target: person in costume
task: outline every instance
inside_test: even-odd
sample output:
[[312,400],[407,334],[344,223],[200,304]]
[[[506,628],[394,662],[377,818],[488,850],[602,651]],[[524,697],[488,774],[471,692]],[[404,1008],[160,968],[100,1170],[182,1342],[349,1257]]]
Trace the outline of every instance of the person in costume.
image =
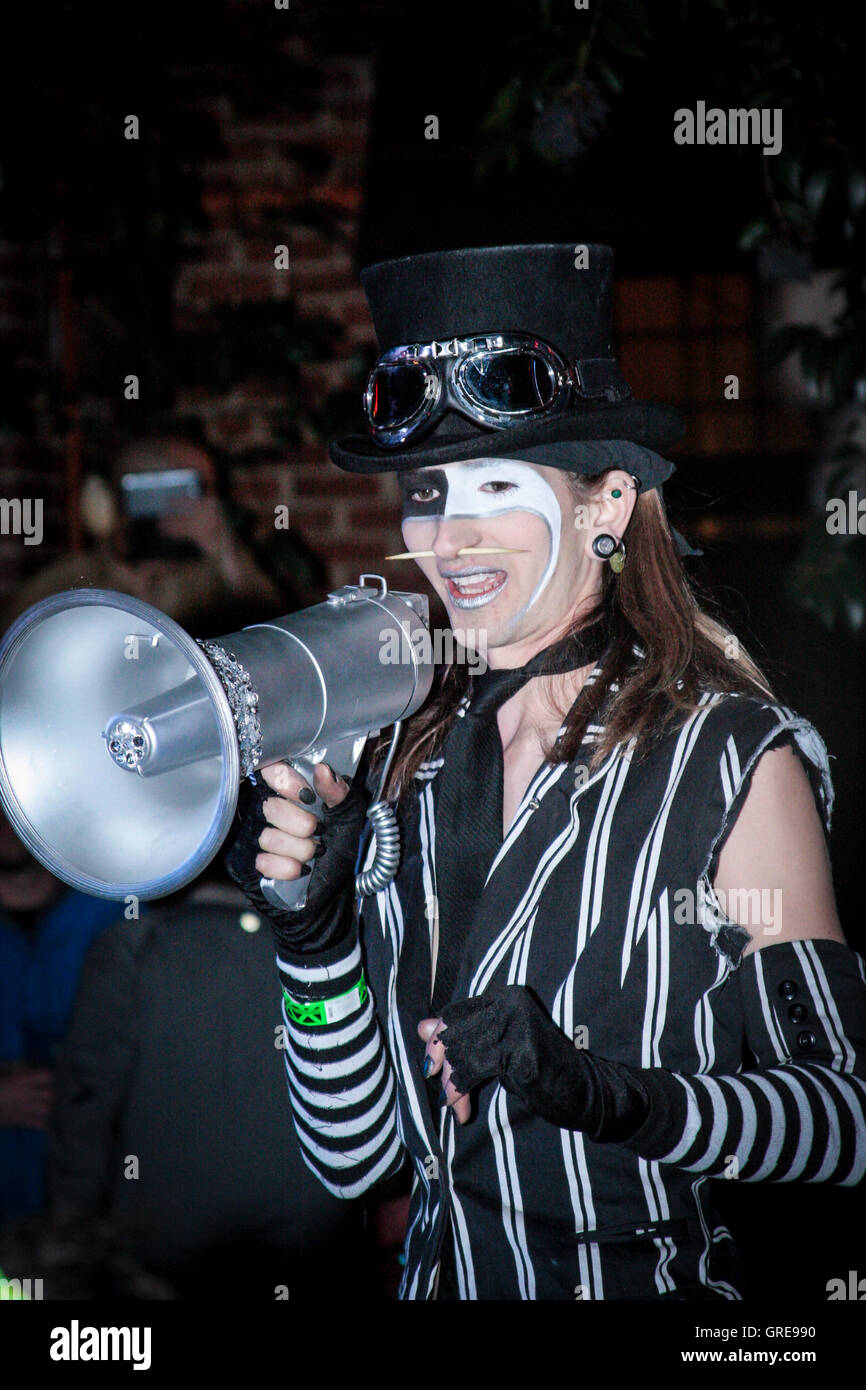
[[[361,272],[381,350],[365,395],[369,432],[332,443],[332,461],[353,473],[397,472],[404,501],[403,540],[444,602],[452,626],[484,641],[485,671],[458,659],[440,668],[428,701],[406,724],[390,766],[382,738],[352,787],[318,766],[314,783],[327,808],[320,824],[304,806],[313,795],[295,769],[267,768],[245,804],[227,866],[276,931],[293,1118],[305,1160],[331,1192],[354,1198],[412,1162],[402,1299],[741,1299],[743,1276],[731,1236],[713,1213],[710,1178],[856,1185],[866,1170],[866,975],[838,922],[827,848],[834,794],[826,746],[812,723],[780,703],[740,642],[699,605],[681,558],[696,553],[668,523],[662,491],[683,420],[671,407],[634,400],[610,349],[612,252],[604,246],[538,245],[435,252],[380,263]],[[365,810],[381,777],[399,815],[403,855],[394,880],[371,897],[354,897]],[[294,913],[268,907],[258,877],[289,879],[311,873],[307,905]]]

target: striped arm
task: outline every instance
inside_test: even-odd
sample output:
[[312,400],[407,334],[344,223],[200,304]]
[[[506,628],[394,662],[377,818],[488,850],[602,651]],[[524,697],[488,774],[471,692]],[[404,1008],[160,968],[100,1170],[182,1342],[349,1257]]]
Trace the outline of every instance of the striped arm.
[[[290,1099],[302,1159],[327,1189],[339,1198],[354,1199],[401,1168],[405,1153],[397,1130],[395,1077],[366,986],[354,991],[363,971],[358,940],[352,939],[315,957],[276,958],[283,990],[282,1013],[286,1036],[285,1061]],[[334,1021],[316,1026],[302,1026],[291,1014],[304,1011],[288,1007],[285,992],[294,1000],[338,1000]]]
[[638,1073],[652,1096],[651,1117],[624,1146],[641,1156],[714,1177],[736,1177],[743,1181],[824,1182],[853,1187],[866,1175],[866,979],[862,957],[845,945],[827,939],[780,943],[747,955],[736,975],[747,1043],[760,1069],[724,1076],[698,1074],[686,1076],[661,1069],[647,1069]]

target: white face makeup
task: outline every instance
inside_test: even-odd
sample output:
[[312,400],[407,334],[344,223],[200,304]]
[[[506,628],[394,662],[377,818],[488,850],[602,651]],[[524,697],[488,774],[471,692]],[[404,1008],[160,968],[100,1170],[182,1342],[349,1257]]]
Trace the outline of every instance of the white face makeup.
[[[549,583],[558,562],[562,521],[560,504],[554,492],[538,471],[523,460],[484,458],[399,475],[404,501],[403,524],[407,524],[437,522],[447,519],[470,518],[486,521],[512,512],[529,512],[544,521],[549,537],[548,552],[542,573],[529,598],[515,617],[524,615],[535,604]],[[498,591],[494,591],[454,602],[459,607],[479,607],[492,600]],[[479,569],[495,569],[495,556],[485,563],[485,556],[478,555]],[[469,566],[474,557],[467,554],[461,557]],[[429,500],[422,498],[425,490],[434,494]],[[503,485],[491,490],[490,484]],[[422,534],[414,531],[414,538]]]

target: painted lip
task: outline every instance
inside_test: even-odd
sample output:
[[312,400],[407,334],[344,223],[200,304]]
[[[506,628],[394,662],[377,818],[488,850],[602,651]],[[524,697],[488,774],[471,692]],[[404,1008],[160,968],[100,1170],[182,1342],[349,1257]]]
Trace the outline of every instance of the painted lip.
[[[474,567],[470,569],[453,572],[442,576],[445,580],[450,601],[456,607],[462,609],[474,609],[490,603],[502,593],[508,582],[508,575],[506,571],[489,567]],[[493,579],[497,576],[501,576],[500,581],[490,588],[479,593],[467,593],[459,588],[453,581],[452,574],[462,578],[469,578],[473,576],[486,577]]]
[[445,570],[439,569],[440,576],[444,578],[455,577],[466,577],[476,574],[500,573],[504,572],[501,568],[488,565],[477,565],[473,566],[467,566],[459,569]]

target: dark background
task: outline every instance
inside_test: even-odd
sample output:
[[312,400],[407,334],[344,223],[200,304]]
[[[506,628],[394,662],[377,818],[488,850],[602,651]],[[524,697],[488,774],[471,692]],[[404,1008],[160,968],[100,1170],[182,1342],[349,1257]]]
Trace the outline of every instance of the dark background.
[[[290,10],[219,0],[206,6],[42,4],[4,19],[0,143],[3,316],[0,495],[42,485],[51,521],[39,557],[3,536],[0,579],[7,595],[45,559],[82,543],[76,505],[83,475],[104,468],[121,442],[166,421],[207,441],[221,468],[227,500],[259,535],[275,500],[290,499],[297,535],[322,556],[332,584],[372,566],[399,535],[390,480],[348,480],[327,463],[323,441],[340,427],[359,427],[358,390],[376,350],[357,284],[357,269],[375,259],[449,247],[535,241],[601,241],[614,246],[623,289],[616,322],[634,389],[680,405],[691,419],[666,496],[675,521],[706,553],[688,567],[772,678],[780,700],[814,721],[830,750],[837,794],[832,853],[840,916],[852,946],[866,946],[861,904],[864,660],[863,630],[805,609],[792,591],[791,569],[815,520],[814,478],[828,409],[780,396],[761,350],[769,327],[766,309],[787,231],[744,250],[740,235],[768,204],[765,161],[756,148],[683,148],[672,141],[677,107],[747,105],[765,66],[770,105],[783,92],[786,148],[863,139],[854,56],[836,43],[851,24],[846,7],[771,5],[654,5],[650,39],[631,52],[626,12],[624,48],[610,56],[623,90],[590,90],[577,154],[567,118],[553,105],[546,158],[527,148],[534,118],[517,110],[511,127],[484,130],[484,120],[514,73],[543,73],[551,51],[541,20],[574,25],[577,44],[596,17],[565,4],[291,5]],[[731,1185],[720,1194],[750,1265],[755,1297],[823,1300],[826,1281],[857,1266],[863,1197],[838,1190]],[[814,267],[862,266],[862,244],[826,223],[819,238],[788,244]],[[118,363],[147,384],[133,424],[119,398]],[[289,291],[273,288],[273,243],[288,243],[295,267]],[[719,414],[725,372],[742,372],[742,399]],[[119,135],[126,112],[141,114],[143,137],[134,148]],[[423,139],[424,119],[439,116],[439,140]],[[681,306],[673,321],[664,312],[673,295]]]

